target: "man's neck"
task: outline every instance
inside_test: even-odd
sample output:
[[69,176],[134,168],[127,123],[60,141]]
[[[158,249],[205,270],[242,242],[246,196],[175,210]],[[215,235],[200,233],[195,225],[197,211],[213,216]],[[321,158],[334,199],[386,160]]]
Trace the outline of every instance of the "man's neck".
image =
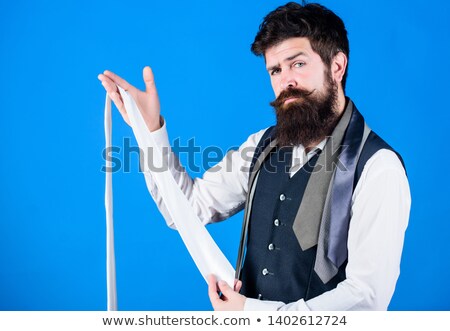
[[341,89],[340,88],[338,92],[337,105],[337,111],[340,117],[340,115],[342,115],[345,110],[347,106],[347,100],[345,96],[345,95]]

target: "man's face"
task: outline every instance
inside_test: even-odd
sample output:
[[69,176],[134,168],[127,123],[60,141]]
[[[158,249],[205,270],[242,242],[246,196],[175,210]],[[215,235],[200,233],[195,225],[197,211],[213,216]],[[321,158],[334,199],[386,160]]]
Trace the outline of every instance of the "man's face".
[[[326,84],[324,72],[327,70],[319,55],[312,50],[309,39],[302,37],[288,39],[268,49],[265,53],[266,67],[270,76],[272,87],[276,97],[284,90],[290,88],[306,90],[313,93],[311,95],[317,94],[323,92]],[[285,101],[285,105],[295,100],[289,99]]]
[[277,98],[271,104],[275,109],[277,120],[275,135],[279,146],[301,145],[305,147],[312,147],[326,137],[331,134],[339,119],[338,104],[338,86],[331,74],[331,69],[324,65],[319,55],[312,50],[307,38],[291,38],[267,50],[266,55],[267,68],[271,77],[272,86]]

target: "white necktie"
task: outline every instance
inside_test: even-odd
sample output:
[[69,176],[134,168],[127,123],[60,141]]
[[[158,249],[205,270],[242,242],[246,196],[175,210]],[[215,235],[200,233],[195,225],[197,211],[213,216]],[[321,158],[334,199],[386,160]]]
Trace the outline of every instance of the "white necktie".
[[[218,279],[227,282],[230,287],[234,288],[234,269],[212,238],[194,211],[183,193],[168,170],[151,173],[160,194],[175,225],[190,254],[203,277],[207,280],[208,274],[214,274]],[[105,106],[105,118],[106,160],[106,178],[105,195],[107,243],[107,278],[108,310],[117,310],[117,302],[115,268],[114,245],[113,212],[111,158],[108,152],[111,146],[111,134],[112,130],[111,119],[111,100],[107,94]],[[155,169],[162,169],[164,164],[162,152],[155,142],[147,127],[143,118],[133,98],[122,88],[118,87],[131,123],[133,131],[139,146],[147,148],[144,154],[152,152],[152,161]],[[145,155],[144,161],[149,161],[148,155]]]

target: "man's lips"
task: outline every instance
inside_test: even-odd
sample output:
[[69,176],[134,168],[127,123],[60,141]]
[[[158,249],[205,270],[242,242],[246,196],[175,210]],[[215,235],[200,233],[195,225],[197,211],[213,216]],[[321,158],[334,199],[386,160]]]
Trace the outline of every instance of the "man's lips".
[[289,97],[291,98],[287,98],[284,102],[284,105],[286,105],[292,102],[293,102],[299,98],[297,97]]

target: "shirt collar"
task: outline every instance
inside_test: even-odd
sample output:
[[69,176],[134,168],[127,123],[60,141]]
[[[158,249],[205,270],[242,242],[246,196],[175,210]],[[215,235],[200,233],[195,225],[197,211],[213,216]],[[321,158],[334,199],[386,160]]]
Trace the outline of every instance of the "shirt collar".
[[328,137],[326,137],[321,141],[306,154],[305,151],[305,147],[301,144],[298,145],[293,147],[293,153],[297,154],[298,155],[303,154],[301,155],[307,154],[305,155],[315,154],[318,152],[323,150],[328,140]]

